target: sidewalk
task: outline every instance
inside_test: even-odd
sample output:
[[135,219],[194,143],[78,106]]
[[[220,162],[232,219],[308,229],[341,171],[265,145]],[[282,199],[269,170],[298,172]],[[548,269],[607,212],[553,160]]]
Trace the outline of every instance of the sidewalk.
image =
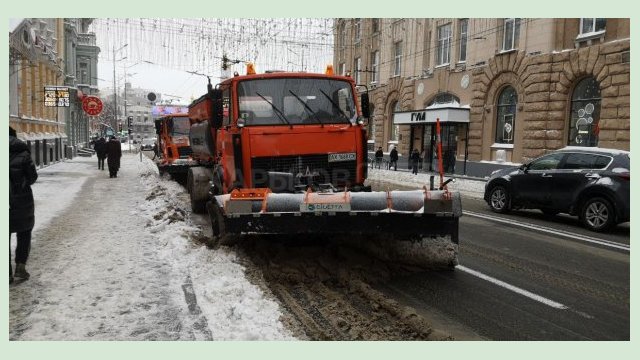
[[9,340],[289,340],[293,338],[280,322],[281,313],[277,304],[245,278],[245,268],[239,264],[234,252],[225,247],[212,251],[197,240],[203,232],[191,222],[188,196],[182,187],[173,181],[159,177],[152,161],[133,153],[123,153],[118,178],[109,178],[108,170],[98,171],[96,157],[79,157],[39,170],[39,180],[33,185],[36,224],[27,268],[32,275],[29,280],[12,284],[9,288]]
[[[401,169],[397,171],[392,170],[374,169],[368,168],[368,179],[372,181],[377,181],[386,182],[397,185],[409,187],[421,188],[425,186],[429,187],[430,181],[430,176],[434,175],[434,183],[436,187],[439,185],[439,175],[434,173],[433,174],[420,172],[416,175],[407,170]],[[482,179],[463,177],[458,175],[452,176],[445,174],[445,180],[451,177],[455,177],[455,182],[451,182],[446,186],[450,190],[459,191],[462,196],[482,199],[484,194],[484,188],[486,181]]]

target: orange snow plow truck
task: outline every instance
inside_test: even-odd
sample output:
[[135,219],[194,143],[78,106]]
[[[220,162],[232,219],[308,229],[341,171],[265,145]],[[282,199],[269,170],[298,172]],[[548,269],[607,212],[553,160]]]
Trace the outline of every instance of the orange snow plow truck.
[[195,163],[191,158],[192,151],[189,139],[190,129],[191,123],[187,113],[177,113],[179,114],[166,115],[155,120],[154,123],[157,136],[158,152],[155,162],[161,174],[168,173],[174,176],[185,176],[189,167]]
[[364,183],[367,176],[367,138],[365,120],[369,115],[368,93],[362,94],[358,102],[355,83],[351,77],[333,75],[330,66],[324,74],[277,72],[256,74],[249,63],[248,74],[227,79],[214,87],[209,83],[207,93],[188,106],[191,125],[190,137],[193,157],[199,165],[189,167],[187,181],[192,207],[195,212],[208,211],[211,221],[215,246],[241,240],[244,235],[279,234],[298,236],[314,234],[330,238],[361,239],[365,242],[373,241],[403,243],[411,247],[425,248],[434,243],[444,245],[446,255],[443,260],[449,267],[457,265],[458,222],[462,213],[459,193],[450,191],[426,189],[411,191],[373,191]]

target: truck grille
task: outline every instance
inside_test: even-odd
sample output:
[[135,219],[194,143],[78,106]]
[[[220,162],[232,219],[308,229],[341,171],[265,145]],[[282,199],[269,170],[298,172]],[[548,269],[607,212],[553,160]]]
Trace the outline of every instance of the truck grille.
[[266,173],[270,171],[291,173],[295,176],[299,174],[304,175],[312,174],[318,183],[330,183],[336,186],[348,186],[356,183],[356,161],[348,161],[328,162],[328,154],[319,154],[315,155],[291,156],[252,158],[252,178],[254,187],[267,187]]
[[187,158],[187,157],[192,155],[193,152],[191,147],[189,146],[185,146],[187,147],[178,147],[179,157],[180,158]]

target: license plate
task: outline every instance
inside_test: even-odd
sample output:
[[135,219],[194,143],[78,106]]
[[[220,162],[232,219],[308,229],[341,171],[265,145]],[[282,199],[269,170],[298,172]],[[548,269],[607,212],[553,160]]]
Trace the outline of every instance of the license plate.
[[347,212],[351,211],[350,203],[305,203],[300,205],[300,212]]
[[328,157],[328,162],[352,161],[356,160],[356,153],[335,153],[333,154],[329,154]]

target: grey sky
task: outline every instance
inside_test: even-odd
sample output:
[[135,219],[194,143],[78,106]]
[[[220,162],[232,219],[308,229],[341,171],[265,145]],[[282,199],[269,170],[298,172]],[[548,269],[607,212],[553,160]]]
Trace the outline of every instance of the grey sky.
[[98,66],[98,84],[101,89],[113,87],[113,50],[116,49],[116,74],[117,86],[121,88],[124,83],[124,73],[128,73],[127,79],[133,86],[182,97],[178,102],[186,104],[206,91],[207,77],[194,73],[210,75],[214,84],[220,81],[222,56],[226,55],[230,60],[238,60],[231,68],[231,72],[246,73],[245,61],[254,62],[257,71],[276,70],[323,72],[327,64],[332,63],[333,50],[332,19],[326,19],[174,19],[101,19],[94,20],[90,30],[96,33],[97,44],[101,49]]

